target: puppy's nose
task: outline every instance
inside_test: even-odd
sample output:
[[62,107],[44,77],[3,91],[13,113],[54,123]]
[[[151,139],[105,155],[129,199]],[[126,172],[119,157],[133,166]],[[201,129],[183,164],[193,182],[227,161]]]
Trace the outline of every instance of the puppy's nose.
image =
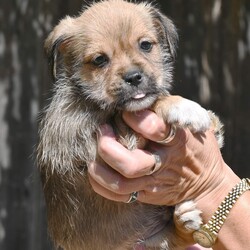
[[138,85],[142,82],[143,78],[143,76],[141,72],[136,70],[137,71],[131,71],[126,73],[123,78],[125,82],[131,85],[137,86]]

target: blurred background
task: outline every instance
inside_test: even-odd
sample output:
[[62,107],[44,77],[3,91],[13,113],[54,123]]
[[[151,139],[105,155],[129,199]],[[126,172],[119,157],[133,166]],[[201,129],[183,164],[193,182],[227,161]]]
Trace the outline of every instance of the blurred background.
[[[48,72],[47,61],[44,55],[43,46],[44,39],[55,24],[66,15],[77,15],[84,3],[82,0],[0,0],[0,7],[0,250],[49,250],[53,248],[48,238],[46,226],[45,207],[39,179],[33,154],[37,139],[37,128],[38,114],[45,104],[50,95],[52,83]],[[198,102],[205,107],[214,111],[220,116],[225,125],[225,145],[222,151],[226,162],[231,166],[236,173],[242,177],[250,177],[250,19],[250,0],[159,0],[154,2],[159,5],[165,14],[173,19],[177,27],[180,38],[175,73],[175,83],[173,92]]]

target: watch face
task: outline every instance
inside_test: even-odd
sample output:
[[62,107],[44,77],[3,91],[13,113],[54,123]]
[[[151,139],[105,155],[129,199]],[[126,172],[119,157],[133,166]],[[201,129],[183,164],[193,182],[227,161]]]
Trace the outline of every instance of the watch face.
[[212,246],[213,244],[213,240],[210,235],[206,232],[202,230],[198,230],[193,233],[193,238],[195,242],[204,247],[208,248]]

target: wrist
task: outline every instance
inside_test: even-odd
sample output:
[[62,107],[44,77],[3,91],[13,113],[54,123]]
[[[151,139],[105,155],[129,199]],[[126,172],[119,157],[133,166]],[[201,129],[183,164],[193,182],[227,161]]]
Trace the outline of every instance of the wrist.
[[[239,233],[242,233],[242,227],[235,229],[236,222],[239,222],[238,215],[240,214],[247,217],[242,220],[248,220],[250,215],[246,200],[244,200],[244,196],[249,198],[249,194],[250,186],[250,180],[246,178],[241,180],[235,185],[231,189],[223,199],[222,197],[220,204],[217,209],[215,209],[212,216],[206,221],[204,223],[199,230],[195,231],[193,235],[195,241],[205,247],[213,247],[213,249],[243,249],[246,245],[245,243],[249,244],[249,240],[244,238],[238,241],[239,237]],[[207,204],[212,203],[211,199]],[[229,175],[226,177],[230,177]],[[208,212],[211,213],[211,211]]]
[[222,176],[221,174],[221,178],[217,180],[217,183],[210,188],[205,191],[195,199],[193,200],[197,203],[197,208],[201,210],[202,212],[202,218],[204,223],[206,223],[211,217],[217,209],[218,207],[224,199],[232,189],[232,188],[240,182],[240,178],[225,164],[225,168],[226,170]]

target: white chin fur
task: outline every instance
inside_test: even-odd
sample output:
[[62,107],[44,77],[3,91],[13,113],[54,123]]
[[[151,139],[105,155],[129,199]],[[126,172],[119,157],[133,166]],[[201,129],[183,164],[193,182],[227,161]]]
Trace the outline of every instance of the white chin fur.
[[130,102],[126,103],[125,108],[126,112],[127,111],[133,112],[138,111],[149,108],[154,102],[155,101],[155,97],[151,96],[153,97],[146,97],[144,98],[131,100]]

